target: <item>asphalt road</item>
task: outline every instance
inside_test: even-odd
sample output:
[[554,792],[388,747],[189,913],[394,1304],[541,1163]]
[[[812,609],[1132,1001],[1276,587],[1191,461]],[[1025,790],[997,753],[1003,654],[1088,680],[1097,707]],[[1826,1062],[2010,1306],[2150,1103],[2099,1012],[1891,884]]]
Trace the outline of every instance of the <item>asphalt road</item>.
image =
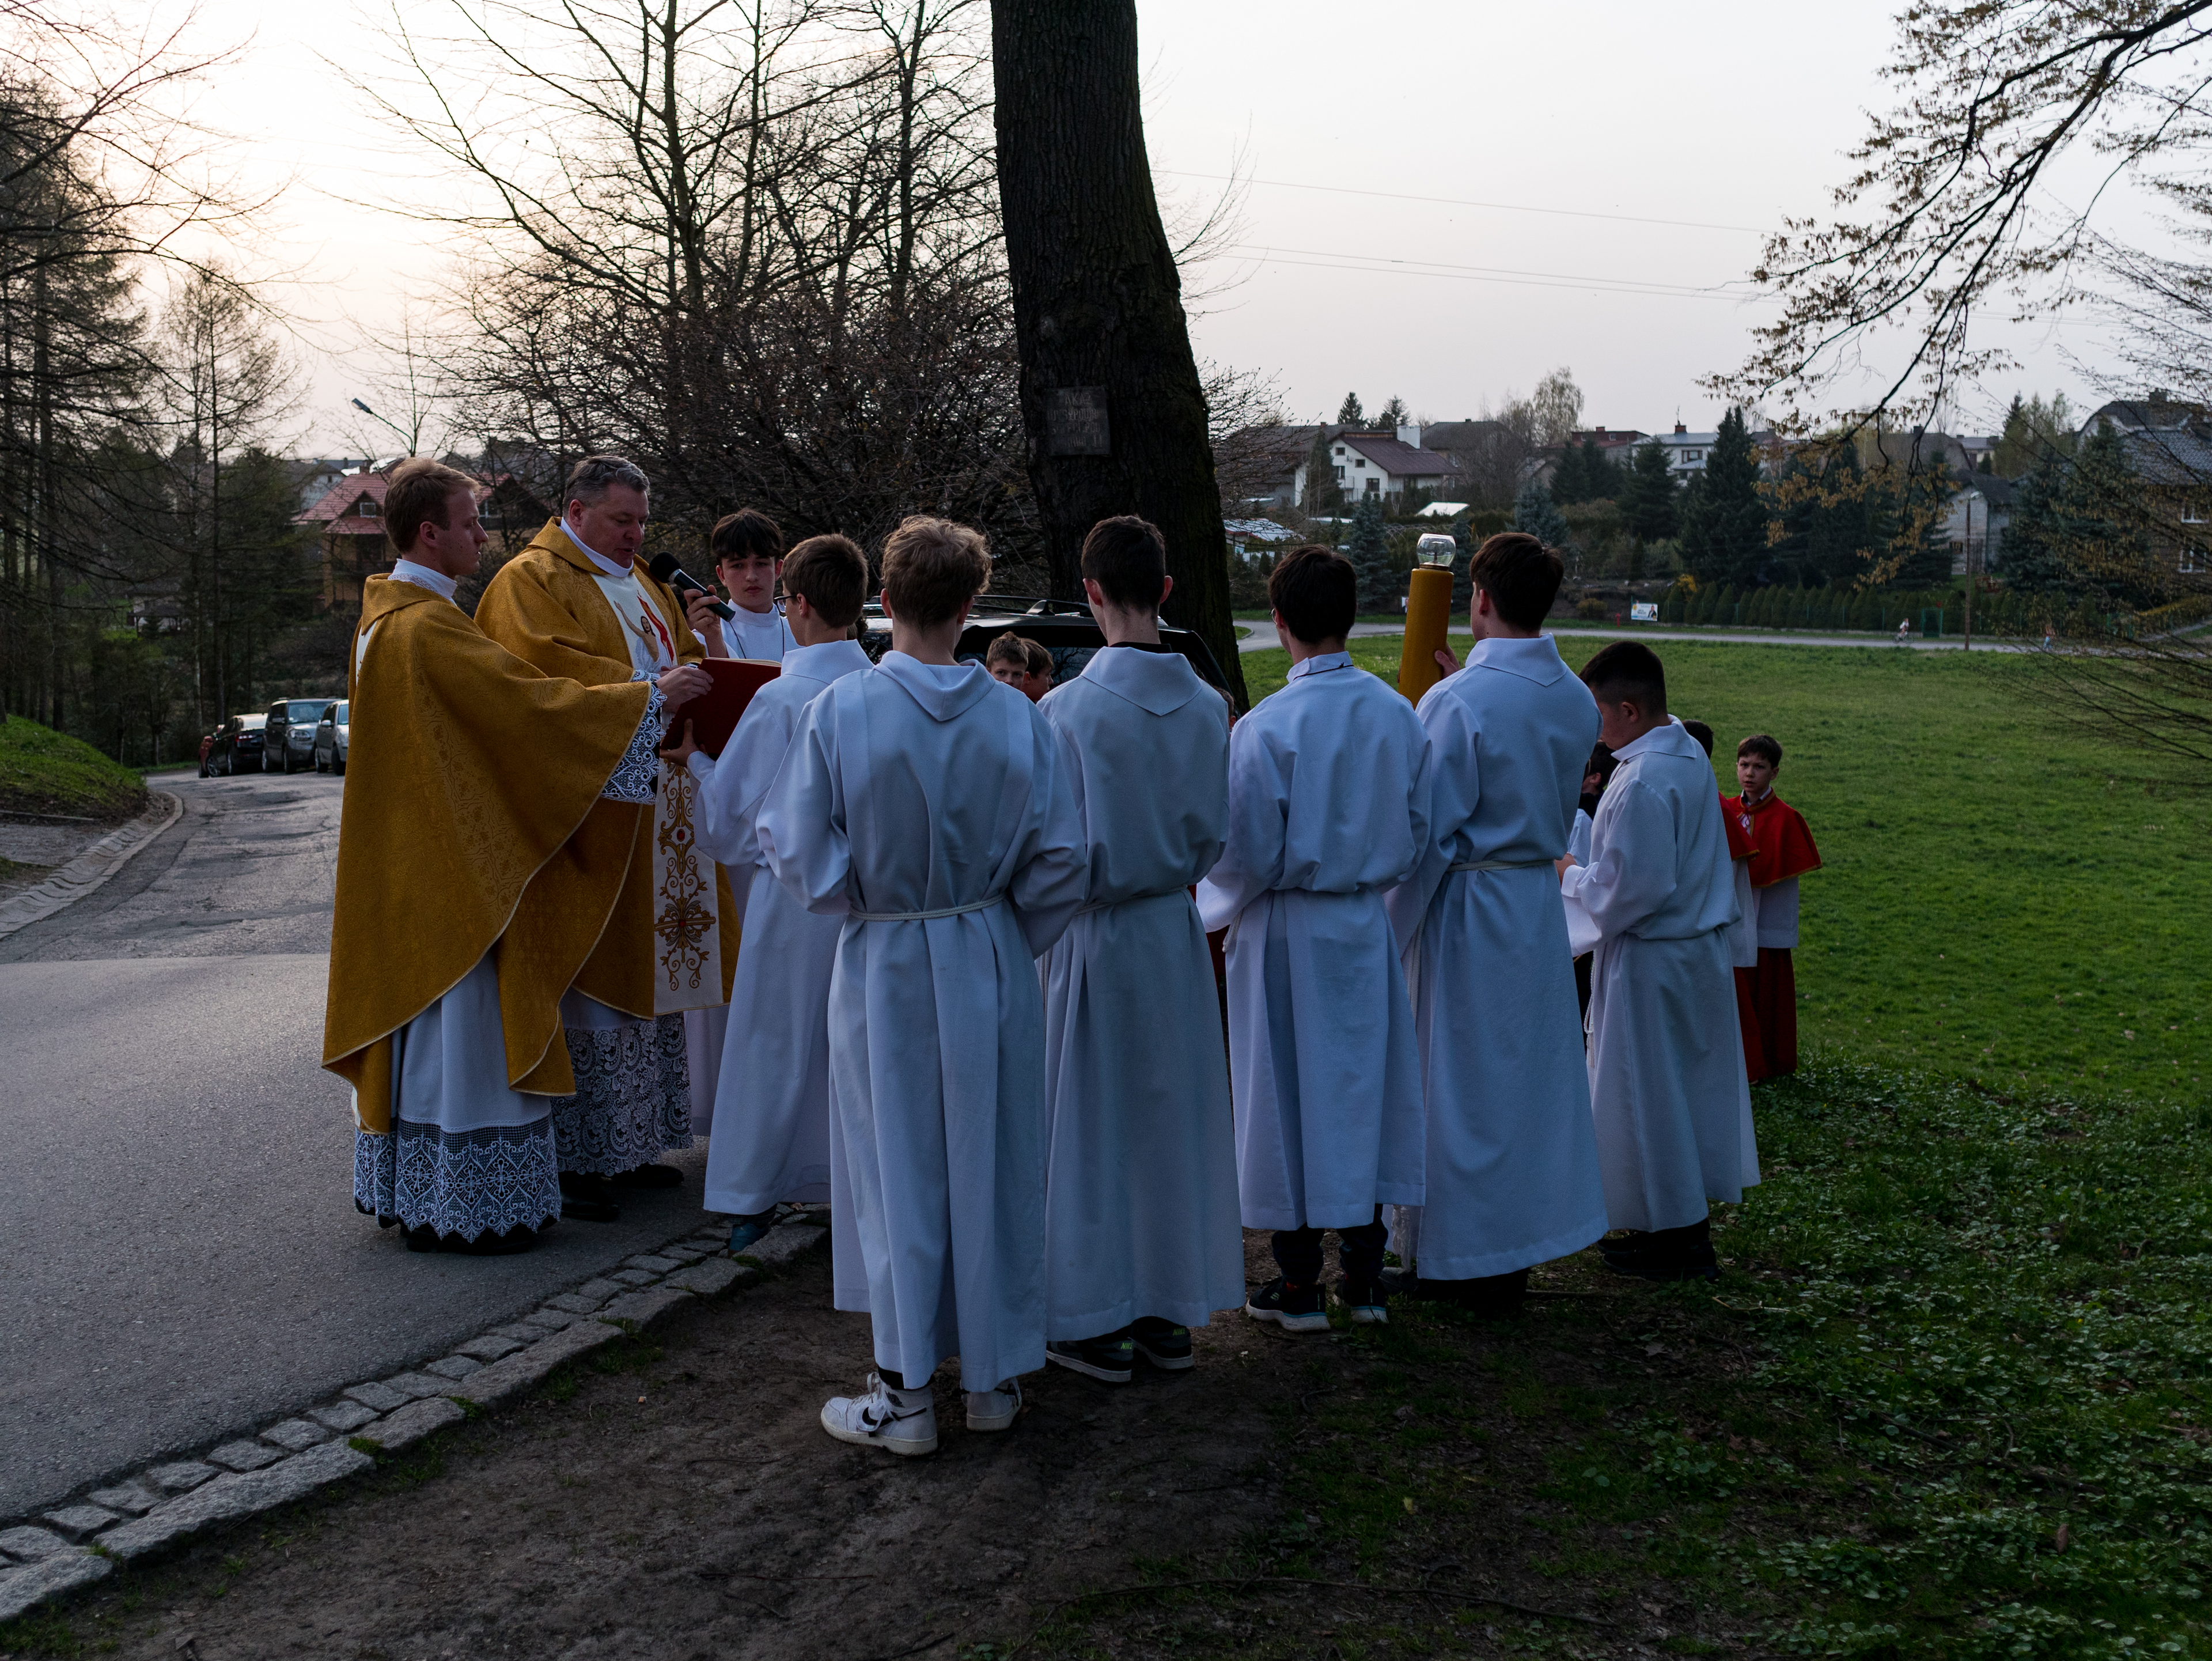
[[489,1260],[414,1253],[353,1208],[349,1092],[319,1068],[341,780],[309,774],[203,781],[172,773],[155,781],[185,802],[182,818],[101,889],[0,946],[0,1330],[7,1333],[0,1398],[0,1519],[31,1513],[95,1477],[258,1427],[347,1385],[434,1353],[696,1221],[702,1149],[671,1156],[687,1171],[685,1189],[639,1196],[617,1225],[563,1224],[534,1252]]

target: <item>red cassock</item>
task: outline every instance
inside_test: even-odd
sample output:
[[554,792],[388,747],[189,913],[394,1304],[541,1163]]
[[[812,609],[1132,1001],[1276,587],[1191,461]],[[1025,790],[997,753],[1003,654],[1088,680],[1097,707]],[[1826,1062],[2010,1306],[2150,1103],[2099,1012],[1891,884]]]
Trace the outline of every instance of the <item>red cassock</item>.
[[[1795,1072],[1798,1062],[1794,968],[1790,948],[1761,946],[1755,967],[1735,969],[1739,1012],[1748,1075],[1752,1081]],[[1754,892],[1818,868],[1822,862],[1803,815],[1771,793],[1748,806],[1740,796],[1721,798],[1733,857],[1749,846],[1751,881]]]

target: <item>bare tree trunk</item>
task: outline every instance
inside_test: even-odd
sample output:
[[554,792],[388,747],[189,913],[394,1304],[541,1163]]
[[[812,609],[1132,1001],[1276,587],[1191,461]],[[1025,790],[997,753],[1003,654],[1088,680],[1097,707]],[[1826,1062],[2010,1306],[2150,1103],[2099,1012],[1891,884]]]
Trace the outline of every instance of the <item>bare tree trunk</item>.
[[1180,283],[1153,190],[1142,129],[1134,0],[992,0],[997,154],[1020,361],[1020,399],[1032,481],[1055,596],[1079,597],[1080,541],[1100,518],[1138,513],[1163,531],[1176,586],[1165,612],[1206,639],[1241,705],[1245,696],[1229,605],[1226,549],[1200,383],[1181,303]]

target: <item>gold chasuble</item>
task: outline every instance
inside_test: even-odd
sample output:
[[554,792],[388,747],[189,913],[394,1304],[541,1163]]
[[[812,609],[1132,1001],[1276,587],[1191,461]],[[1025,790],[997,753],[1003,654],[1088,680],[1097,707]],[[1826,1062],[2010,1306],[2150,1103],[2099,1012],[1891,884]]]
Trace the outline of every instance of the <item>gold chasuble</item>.
[[[742,913],[720,867],[696,846],[696,783],[685,768],[663,765],[654,812],[636,826],[638,841],[607,928],[574,979],[575,989],[630,1017],[642,1019],[726,1003],[734,973]],[[619,580],[603,576],[556,518],[495,575],[478,605],[476,622],[490,638],[544,672],[595,686],[629,682],[637,672],[701,661],[706,654],[671,590],[649,575],[641,560]]]
[[490,951],[495,955],[509,1084],[520,1092],[559,1096],[575,1087],[558,1013],[561,997],[598,941],[622,889],[630,849],[650,818],[641,806],[601,800],[600,794],[632,743],[653,691],[646,682],[594,688],[545,675],[492,642],[452,602],[410,582],[368,578],[349,675],[354,722],[337,861],[323,1065],[356,1086],[358,1128],[376,1136],[390,1134],[394,1034],[450,991]]

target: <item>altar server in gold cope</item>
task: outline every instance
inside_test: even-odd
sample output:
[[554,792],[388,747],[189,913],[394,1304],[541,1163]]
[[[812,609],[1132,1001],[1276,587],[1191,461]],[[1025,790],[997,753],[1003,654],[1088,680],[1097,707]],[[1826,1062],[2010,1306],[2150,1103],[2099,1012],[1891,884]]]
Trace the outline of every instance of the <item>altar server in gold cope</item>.
[[1467,662],[1426,692],[1417,712],[1431,743],[1429,839],[1416,872],[1386,899],[1401,937],[1413,939],[1405,960],[1421,1053],[1426,1112],[1425,1204],[1401,1217],[1397,1246],[1408,1289],[1493,1315],[1519,1308],[1530,1266],[1583,1249],[1606,1233],[1607,1215],[1592,1127],[1573,966],[1555,863],[1567,850],[1581,788],[1600,724],[1595,702],[1540,629],[1563,578],[1560,557],[1532,535],[1510,531],[1487,538],[1471,563],[1473,647]]
[[648,820],[663,701],[704,691],[703,672],[672,666],[656,678],[592,688],[545,675],[489,640],[452,600],[457,578],[475,571],[483,543],[472,480],[434,461],[410,460],[393,472],[385,502],[386,532],[399,557],[391,575],[368,579],[349,678],[354,731],[337,861],[323,1064],[356,1088],[355,1196],[359,1208],[403,1228],[410,1248],[489,1253],[524,1250],[561,1212],[552,1103],[574,1089],[569,1051],[561,1040],[560,1001],[617,904],[637,824]]
[[1137,1360],[1170,1372],[1194,1365],[1189,1329],[1243,1300],[1243,1262],[1228,1078],[1210,952],[1189,886],[1211,871],[1223,849],[1227,811],[1228,710],[1222,697],[1160,639],[1158,612],[1171,589],[1161,532],[1142,519],[1119,516],[1095,525],[1082,545],[1081,570],[1092,614],[1109,644],[1036,707],[1067,745],[1085,832],[1089,897],[1068,931],[1042,959],[1051,1123],[1046,1213],[1047,1335],[1051,1362],[1110,1383],[1127,1383]]
[[[738,952],[738,913],[726,879],[696,843],[695,784],[681,766],[659,769],[651,817],[637,823],[614,912],[562,1005],[576,1092],[556,1106],[566,1215],[611,1221],[624,1188],[677,1186],[681,1175],[657,1156],[692,1143],[688,1046],[686,1013],[726,1003]],[[488,636],[544,672],[599,686],[652,678],[707,655],[672,591],[651,575],[638,557],[649,509],[649,481],[633,462],[603,454],[580,461],[567,481],[564,511],[494,576],[477,609],[477,621]]]

